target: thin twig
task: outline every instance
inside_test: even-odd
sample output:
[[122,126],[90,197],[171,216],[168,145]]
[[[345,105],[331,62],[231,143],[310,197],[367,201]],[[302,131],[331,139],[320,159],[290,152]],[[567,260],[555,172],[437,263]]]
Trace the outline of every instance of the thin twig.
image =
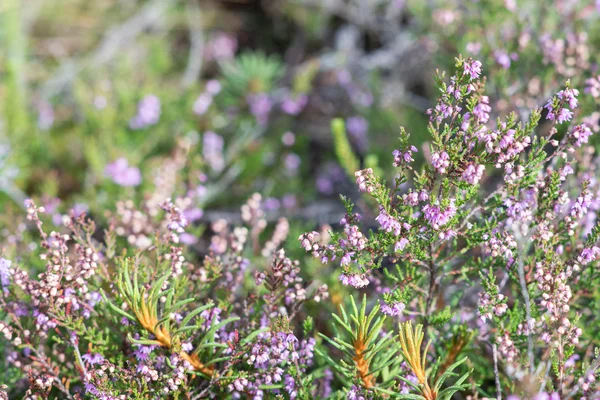
[[497,345],[495,342],[493,345],[493,352],[494,370],[496,389],[496,396],[497,400],[502,400],[502,394],[500,380],[498,366],[498,362]]
[[187,66],[182,78],[181,84],[185,89],[196,82],[201,73],[203,62],[203,57],[204,41],[201,23],[201,12],[197,2],[191,1],[186,6],[186,11],[189,28],[190,46]]
[[[534,373],[534,364],[533,341],[533,337],[530,331],[529,324],[532,318],[531,315],[531,302],[528,290],[524,271],[523,252],[519,246],[518,251],[518,258],[517,263],[519,279],[521,290],[525,303],[528,345],[528,354],[530,375]],[[524,240],[528,240],[531,238],[528,237]]]

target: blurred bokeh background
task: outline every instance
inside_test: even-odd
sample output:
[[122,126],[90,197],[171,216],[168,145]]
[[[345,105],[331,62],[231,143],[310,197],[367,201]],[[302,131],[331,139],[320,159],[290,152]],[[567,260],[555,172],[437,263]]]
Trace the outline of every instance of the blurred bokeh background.
[[[208,222],[233,213],[253,192],[260,192],[273,215],[302,219],[313,225],[335,222],[341,209],[337,193],[355,196],[352,169],[368,166],[393,177],[390,165],[399,127],[404,125],[419,148],[419,162],[427,161],[427,111],[436,101],[432,76],[436,68],[449,70],[458,54],[482,60],[495,115],[513,110],[524,117],[532,107],[539,107],[569,79],[582,91],[597,76],[598,6],[592,1],[507,1],[312,0],[3,0],[0,5],[0,207],[18,212],[24,198],[32,195],[59,213],[71,209],[84,210],[100,219],[119,200],[138,200],[154,195],[174,196],[194,191],[200,218]],[[581,115],[597,129],[596,99],[593,93],[582,99]],[[345,122],[332,131],[333,118]]]

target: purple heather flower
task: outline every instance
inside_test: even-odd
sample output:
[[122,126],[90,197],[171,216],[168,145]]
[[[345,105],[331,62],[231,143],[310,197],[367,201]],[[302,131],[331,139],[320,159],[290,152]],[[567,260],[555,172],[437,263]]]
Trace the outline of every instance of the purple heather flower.
[[329,398],[332,392],[331,383],[333,380],[333,372],[329,369],[325,369],[323,373],[323,378],[319,379],[318,387],[316,395],[317,398]]
[[424,215],[433,229],[436,230],[448,223],[456,213],[456,208],[454,204],[454,200],[451,200],[450,205],[443,210],[440,206],[428,204],[423,208]]
[[263,203],[263,207],[265,211],[270,211],[277,210],[281,207],[281,203],[279,199],[273,197],[269,197],[265,199]]
[[197,115],[204,115],[212,103],[213,99],[212,95],[210,93],[206,92],[199,95],[199,96],[195,101],[193,105],[193,112]]
[[142,129],[155,124],[159,122],[161,111],[161,106],[159,98],[154,95],[147,95],[138,103],[137,114],[130,120],[129,124],[132,129]]
[[157,346],[153,345],[138,345],[138,348],[133,352],[137,360],[142,362],[148,360],[148,358],[150,354]]
[[298,203],[295,195],[291,194],[287,194],[282,197],[282,204],[284,208],[288,209],[292,209],[296,207]]
[[94,292],[90,292],[89,298],[87,302],[88,307],[86,307],[82,310],[82,314],[86,319],[91,317],[91,309],[93,309],[98,303],[102,301],[102,297],[100,293],[96,291],[92,291]]
[[354,252],[348,252],[343,255],[340,261],[340,265],[344,266],[349,264],[352,260],[352,256],[354,255]]
[[381,305],[381,309],[382,313],[383,313],[390,316],[397,316],[401,314],[404,310],[405,308],[405,304],[401,302],[394,302],[390,304],[386,303],[382,303]]
[[294,153],[290,153],[285,156],[284,161],[285,167],[287,171],[290,175],[294,175],[296,174],[301,163],[301,157]]
[[464,181],[472,185],[477,184],[483,175],[485,168],[483,165],[477,165],[474,163],[470,163],[464,171],[461,177]]
[[399,236],[401,232],[402,226],[400,222],[388,214],[382,206],[380,206],[380,210],[379,214],[376,218],[376,220],[380,225],[381,229],[387,232],[391,233],[393,232],[395,236]]
[[214,79],[207,81],[205,88],[206,92],[214,96],[221,92],[221,85],[219,81]]
[[369,280],[366,278],[365,274],[352,274],[342,273],[339,278],[343,285],[348,286],[352,286],[356,288],[361,288],[366,286],[369,284]]
[[514,53],[509,54],[502,50],[497,50],[495,51],[494,52],[494,57],[496,61],[502,68],[506,69],[510,68],[511,64],[512,61],[516,61],[518,58],[518,54]]
[[203,156],[205,160],[208,164],[214,171],[219,172],[225,167],[225,162],[223,157],[224,139],[219,135],[211,131],[206,131],[203,136]]
[[394,150],[392,153],[394,157],[394,167],[398,167],[405,163],[407,164],[414,161],[412,154],[418,152],[417,148],[413,145],[412,145],[403,152],[400,150]]
[[584,124],[581,124],[574,127],[572,133],[571,131],[570,136],[575,140],[574,147],[581,147],[584,143],[588,143],[588,139],[593,133],[588,126]]
[[559,112],[559,114],[557,120],[559,124],[571,120],[573,114],[572,113],[569,109],[565,108],[562,108]]
[[9,290],[7,289],[10,284],[10,268],[12,263],[13,262],[4,258],[0,258],[0,285],[6,293]]
[[183,211],[183,215],[186,220],[190,222],[194,222],[200,220],[204,214],[203,210],[199,208],[195,207],[196,208],[185,209],[187,210]]
[[111,163],[106,166],[104,171],[106,176],[110,178],[117,184],[124,187],[133,186],[139,186],[142,180],[141,173],[139,169],[135,167],[129,167],[128,162],[125,158],[120,158],[115,161]]
[[561,400],[559,394],[556,392],[549,393],[547,392],[542,392],[535,394],[532,398],[532,400]]
[[301,112],[308,102],[308,98],[306,94],[301,93],[294,96],[287,93],[281,104],[281,108],[286,114],[293,115],[297,115]]
[[489,105],[489,96],[481,96],[480,101],[477,106],[475,106],[473,110],[473,114],[476,118],[479,124],[484,124],[488,122],[490,117],[489,113],[491,112],[491,108]]
[[250,112],[254,115],[256,119],[258,124],[263,125],[267,123],[268,119],[272,106],[272,102],[268,94],[264,93],[258,93],[260,94],[249,95],[247,98],[247,102],[250,108]]
[[219,61],[225,61],[233,58],[238,47],[237,39],[234,35],[227,33],[219,32],[209,39],[204,50],[204,58],[208,60]]
[[365,400],[367,399],[361,389],[355,385],[354,384],[348,392],[347,391],[346,398],[348,400]]
[[481,61],[469,59],[464,61],[464,70],[466,74],[470,75],[471,80],[476,79],[477,79],[480,75],[482,71],[481,69],[482,65]]
[[[579,95],[579,90],[567,88],[558,92],[555,97],[551,98],[544,107],[548,110],[547,119],[552,121],[556,121],[560,124],[571,119],[573,114],[572,110],[576,108],[578,104],[577,96]],[[554,104],[553,106],[556,97],[561,105],[563,103],[563,107],[559,109],[554,109]]]
[[584,248],[581,253],[579,257],[577,259],[581,264],[586,265],[596,260],[598,256],[599,254],[600,256],[600,248],[596,246],[592,246],[591,248]]
[[432,154],[431,158],[431,162],[434,168],[438,170],[442,174],[447,172],[447,170],[450,165],[449,155],[444,151],[445,152],[436,152]]
[[401,238],[400,240],[395,243],[394,247],[394,251],[396,252],[404,250],[404,248],[408,245],[409,241],[409,240],[405,238]]
[[198,242],[198,238],[194,235],[189,233],[184,232],[179,235],[180,242],[183,244],[190,246],[195,244]]
[[97,353],[91,354],[93,353],[87,353],[83,355],[82,354],[82,359],[89,363],[91,365],[101,364],[104,360],[105,359],[101,354]]
[[284,389],[289,393],[290,397],[290,399],[295,399],[297,396],[297,392],[293,389],[295,389],[295,382],[294,378],[290,375],[286,374],[284,378]]
[[79,217],[83,214],[87,213],[89,209],[88,205],[84,203],[76,203],[71,209],[70,211],[74,217]]
[[289,132],[284,133],[282,137],[282,142],[285,146],[289,147],[294,145],[295,141],[295,135],[291,132],[287,131]]
[[593,77],[588,79],[585,81],[586,85],[585,90],[584,88],[585,93],[589,93],[590,94],[595,98],[599,98],[600,96],[600,76],[596,76],[598,77]]
[[480,53],[482,45],[478,42],[470,42],[466,44],[466,51],[471,54],[476,55]]

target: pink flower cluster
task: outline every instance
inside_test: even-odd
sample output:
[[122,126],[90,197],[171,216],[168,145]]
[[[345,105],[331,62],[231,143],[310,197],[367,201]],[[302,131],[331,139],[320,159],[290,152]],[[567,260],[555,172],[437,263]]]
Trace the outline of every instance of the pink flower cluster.
[[434,230],[438,230],[449,222],[453,218],[457,211],[454,199],[452,199],[447,207],[443,207],[439,205],[428,204],[423,207],[423,210],[425,218]]
[[447,152],[443,151],[444,152],[436,152],[432,154],[431,158],[431,162],[433,166],[438,172],[442,174],[446,173],[450,165],[450,161],[449,156]]
[[399,167],[404,164],[408,164],[414,161],[413,154],[418,152],[417,148],[413,144],[404,151],[396,149],[392,153],[394,157],[394,166]]
[[[562,124],[563,122],[570,121],[573,115],[572,111],[577,107],[578,103],[577,97],[579,94],[579,90],[567,88],[558,92],[555,97],[551,98],[544,107],[548,112],[547,117],[548,120],[555,121],[559,124]],[[558,106],[554,106],[557,101]]]

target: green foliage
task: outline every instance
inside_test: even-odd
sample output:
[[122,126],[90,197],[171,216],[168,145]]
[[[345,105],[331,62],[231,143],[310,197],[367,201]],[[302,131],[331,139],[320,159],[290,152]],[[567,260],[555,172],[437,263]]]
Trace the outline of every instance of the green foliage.
[[[175,297],[176,291],[174,285],[165,290],[171,274],[167,273],[153,283],[149,288],[139,282],[137,269],[131,274],[129,270],[131,261],[125,258],[117,282],[117,287],[121,296],[125,300],[133,314],[117,306],[108,300],[104,292],[102,294],[105,301],[114,312],[132,321],[137,321],[147,332],[155,337],[140,340],[129,337],[131,343],[163,347],[176,352],[180,351],[182,339],[200,330],[198,315],[215,306],[211,303],[197,307],[187,313],[180,323],[175,325],[173,321],[173,315],[183,313],[184,307],[193,302],[195,298],[189,298],[177,301]],[[198,373],[209,376],[213,373],[215,363],[225,361],[230,358],[222,353],[228,348],[227,344],[214,342],[214,336],[217,331],[226,325],[240,319],[236,317],[231,317],[213,325],[196,342],[195,350],[190,353],[180,352],[181,357],[190,363]],[[192,323],[195,317],[197,323]],[[165,299],[164,306],[161,298]]]
[[344,169],[348,177],[352,180],[354,180],[354,173],[360,169],[360,163],[353,151],[347,136],[343,119],[337,118],[332,120],[331,125],[331,130],[333,135],[335,152],[339,163]]
[[334,321],[334,335],[330,337],[320,333],[319,335],[342,354],[342,359],[333,359],[324,348],[317,347],[316,352],[320,355],[338,372],[347,378],[348,384],[354,382],[366,389],[376,390],[387,387],[393,383],[393,378],[398,372],[399,359],[396,347],[391,339],[392,333],[381,335],[381,331],[386,318],[379,313],[379,305],[375,305],[367,315],[367,300],[365,295],[359,309],[354,301],[354,297],[350,295],[351,307],[351,314],[347,313],[345,308],[340,304],[340,316],[332,314]]
[[238,56],[235,60],[227,62],[221,65],[223,77],[223,100],[226,105],[238,105],[245,103],[246,96],[254,94],[264,93],[268,93],[283,73],[282,64],[273,56],[267,56],[261,53],[255,52],[248,52]]

